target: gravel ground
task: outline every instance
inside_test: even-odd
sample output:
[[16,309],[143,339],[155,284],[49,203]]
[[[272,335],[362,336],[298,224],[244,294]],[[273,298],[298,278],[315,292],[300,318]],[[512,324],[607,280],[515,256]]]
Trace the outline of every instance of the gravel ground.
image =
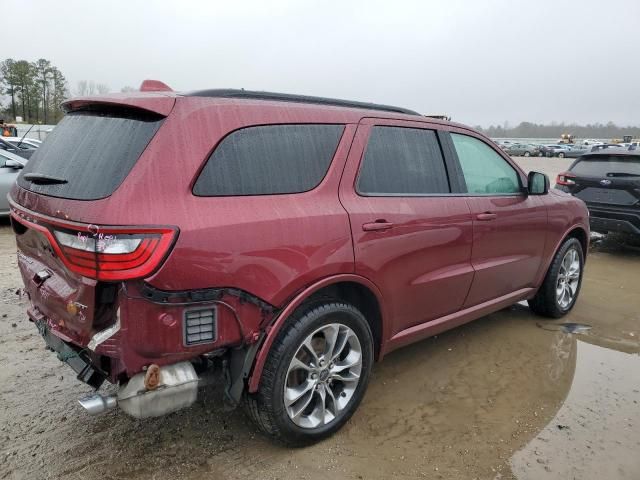
[[[197,403],[189,409],[158,419],[138,421],[116,411],[95,418],[85,414],[75,400],[91,390],[76,381],[72,372],[45,349],[33,325],[25,319],[25,302],[14,293],[22,286],[15,259],[15,242],[6,221],[0,227],[0,479],[241,479],[309,479],[324,478],[373,479],[393,478],[500,479],[640,479],[640,410],[639,343],[640,333],[640,245],[624,237],[610,236],[595,241],[587,265],[581,297],[572,313],[561,321],[546,321],[532,315],[526,306],[518,305],[395,352],[375,366],[370,387],[356,415],[337,435],[313,447],[286,450],[260,435],[240,411],[222,412],[216,389],[203,389]],[[518,158],[525,169],[541,170],[553,177],[568,166],[570,159]],[[561,322],[583,323],[593,328],[582,333],[567,333]]]

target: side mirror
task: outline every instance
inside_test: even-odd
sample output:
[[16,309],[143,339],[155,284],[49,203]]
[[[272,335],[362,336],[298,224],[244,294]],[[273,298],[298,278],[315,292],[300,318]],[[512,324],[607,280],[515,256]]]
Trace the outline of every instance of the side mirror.
[[528,195],[544,195],[548,193],[550,186],[550,182],[548,176],[542,173],[538,172],[531,171],[528,175]]
[[16,169],[21,169],[25,166],[23,164],[15,160],[9,159],[5,161],[5,167]]

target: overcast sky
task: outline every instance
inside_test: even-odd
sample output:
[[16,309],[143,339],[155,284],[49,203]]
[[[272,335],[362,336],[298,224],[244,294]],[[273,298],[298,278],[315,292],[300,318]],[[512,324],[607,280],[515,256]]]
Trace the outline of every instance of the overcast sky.
[[525,120],[537,122],[615,122],[621,125],[640,125],[640,0],[524,1],[493,0],[385,1],[239,1],[137,0],[69,1],[0,0],[4,12],[2,58],[34,60],[47,57],[65,74],[73,93],[79,80],[92,80],[118,91],[125,85],[138,87],[144,78],[160,79],[176,90],[230,87],[327,96],[400,105],[426,113],[451,115],[455,120],[472,125],[515,124]]

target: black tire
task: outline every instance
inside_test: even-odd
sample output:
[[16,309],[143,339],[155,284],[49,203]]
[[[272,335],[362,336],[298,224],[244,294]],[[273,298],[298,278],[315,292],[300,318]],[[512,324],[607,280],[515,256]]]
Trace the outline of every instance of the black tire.
[[[575,238],[567,238],[557,251],[541,286],[533,299],[528,301],[530,309],[535,313],[542,316],[553,318],[559,318],[567,314],[573,307],[579,295],[581,286],[584,269],[584,255],[581,243]],[[558,282],[558,275],[560,271],[562,261],[567,253],[571,249],[577,250],[580,269],[576,293],[571,301],[567,306],[563,307],[559,304],[556,293],[556,289]]]
[[561,153],[558,153],[558,157],[560,158],[564,158],[565,156],[565,154],[563,152],[559,152]]
[[529,153],[531,152],[525,151],[523,156],[526,157],[530,157],[531,154]]
[[543,157],[544,155],[544,153],[543,152],[539,152],[538,155],[539,157]]
[[[330,436],[342,427],[354,413],[361,401],[367,388],[374,357],[373,352],[373,338],[369,324],[360,311],[350,304],[334,300],[325,300],[321,302],[301,306],[285,323],[271,347],[262,374],[259,390],[256,394],[245,394],[244,401],[245,410],[251,418],[264,433],[289,446],[299,447],[311,444]],[[350,328],[356,335],[360,343],[362,354],[362,368],[359,382],[349,402],[332,421],[327,424],[313,428],[304,428],[297,425],[289,418],[284,405],[284,390],[289,364],[303,341],[317,329],[332,323],[340,323]]]

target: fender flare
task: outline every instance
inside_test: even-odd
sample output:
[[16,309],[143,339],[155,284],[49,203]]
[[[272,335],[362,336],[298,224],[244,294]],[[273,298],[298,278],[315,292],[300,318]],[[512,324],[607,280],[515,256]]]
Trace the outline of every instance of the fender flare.
[[572,231],[580,229],[586,234],[587,249],[583,253],[585,264],[586,262],[587,252],[590,240],[589,238],[590,234],[590,228],[583,223],[576,223],[567,228],[559,238],[559,239],[555,244],[548,259],[544,265],[544,268],[541,268],[537,283],[536,289],[542,285],[556,253],[562,244],[567,238]]
[[266,330],[266,336],[256,355],[253,368],[248,381],[248,392],[254,393],[258,391],[263,369],[269,352],[274,341],[284,324],[293,312],[310,296],[321,289],[336,283],[349,282],[358,283],[366,287],[374,293],[380,307],[382,320],[381,344],[381,353],[384,349],[382,347],[385,342],[385,335],[387,330],[385,327],[385,319],[389,317],[385,315],[383,298],[380,291],[371,281],[364,277],[354,274],[339,274],[324,278],[307,287],[298,294],[287,304],[274,321]]

